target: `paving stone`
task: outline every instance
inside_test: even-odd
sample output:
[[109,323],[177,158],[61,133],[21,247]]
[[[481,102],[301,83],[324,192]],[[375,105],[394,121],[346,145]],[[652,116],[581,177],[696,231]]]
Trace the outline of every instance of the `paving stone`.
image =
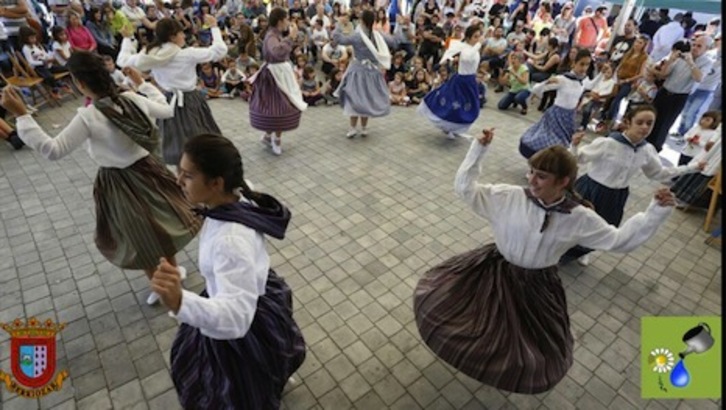
[[92,410],[96,410],[113,409],[112,404],[109,395],[108,390],[104,389],[100,390],[78,402],[78,409],[80,410],[85,409]]
[[168,371],[163,369],[141,380],[141,386],[147,400],[150,400],[169,390],[173,390],[174,386]]
[[110,397],[114,408],[118,409],[131,407],[144,399],[140,383],[137,379],[115,389],[110,392]]

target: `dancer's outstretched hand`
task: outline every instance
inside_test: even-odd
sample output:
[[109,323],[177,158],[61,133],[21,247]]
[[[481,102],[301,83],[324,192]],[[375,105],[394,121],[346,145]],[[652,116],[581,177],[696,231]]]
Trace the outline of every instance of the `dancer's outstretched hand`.
[[496,128],[489,128],[491,129],[486,129],[482,130],[482,133],[477,139],[481,145],[488,145],[492,142],[494,135],[494,129]]
[[137,87],[143,84],[145,80],[144,79],[142,75],[138,70],[134,68],[129,66],[130,67],[125,67],[122,71],[124,75],[131,79],[135,86]]
[[576,146],[580,144],[585,135],[585,132],[583,131],[579,131],[575,133],[574,132],[572,139],[572,145],[574,145]]
[[2,89],[2,98],[0,101],[0,105],[12,113],[16,116],[21,116],[27,114],[27,109],[23,100],[16,89],[12,86],[8,85]]
[[154,292],[158,293],[163,304],[176,314],[180,310],[182,295],[181,276],[178,269],[167,261],[165,258],[160,258],[160,263],[154,273],[151,283],[151,287]]
[[664,187],[659,189],[655,192],[654,198],[660,206],[675,206],[675,197],[668,187]]

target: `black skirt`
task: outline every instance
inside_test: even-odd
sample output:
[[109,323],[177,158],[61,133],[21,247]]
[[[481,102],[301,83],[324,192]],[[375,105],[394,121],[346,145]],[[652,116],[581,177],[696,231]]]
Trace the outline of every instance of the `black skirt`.
[[623,218],[624,210],[629,194],[629,188],[614,189],[606,187],[589,177],[586,173],[576,181],[575,190],[585,199],[591,202],[595,208],[596,213],[610,224],[615,226],[619,226]]
[[[255,316],[248,332],[243,338],[231,340],[216,340],[203,335],[197,328],[184,324],[180,327],[171,350],[171,375],[182,406],[186,409],[244,409],[255,410],[279,408],[283,389],[290,376],[300,367],[305,357],[305,343],[301,332],[292,316],[292,293],[285,281],[270,269],[264,295],[259,297]],[[208,297],[205,290],[200,296]]]

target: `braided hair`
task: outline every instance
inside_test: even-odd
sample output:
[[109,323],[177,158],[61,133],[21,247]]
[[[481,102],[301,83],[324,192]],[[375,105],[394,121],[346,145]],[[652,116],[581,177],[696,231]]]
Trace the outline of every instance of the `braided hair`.
[[377,45],[374,40],[373,33],[373,25],[375,21],[375,14],[371,9],[366,9],[362,11],[361,20],[368,32],[368,36],[371,41],[377,50]]

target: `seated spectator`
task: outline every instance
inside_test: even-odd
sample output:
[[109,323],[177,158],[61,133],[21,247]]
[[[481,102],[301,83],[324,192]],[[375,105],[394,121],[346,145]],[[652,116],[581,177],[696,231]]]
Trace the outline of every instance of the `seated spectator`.
[[63,67],[54,66],[55,60],[52,53],[48,53],[38,42],[36,31],[28,26],[23,26],[19,28],[19,44],[22,48],[22,53],[25,59],[39,77],[43,78],[43,82],[51,91],[51,95],[55,100],[60,98],[59,92],[61,85],[55,78],[53,73],[65,70]]
[[721,124],[721,113],[717,111],[708,111],[702,115],[698,124],[693,127],[683,136],[686,143],[683,147],[679,158],[678,165],[685,165],[691,162],[695,157],[699,157],[712,148],[715,143],[720,137],[720,133],[717,132]]
[[308,105],[315,106],[326,102],[323,97],[319,83],[316,79],[316,75],[314,67],[308,64],[303,71],[302,80],[300,84],[303,99]]
[[509,58],[510,62],[509,66],[500,78],[500,84],[506,84],[509,90],[498,103],[498,110],[508,110],[512,105],[521,107],[520,114],[527,115],[527,100],[531,93],[529,82],[529,72],[527,66],[523,64],[524,56],[518,53],[512,53]]
[[395,105],[408,106],[410,102],[410,99],[407,94],[406,85],[404,81],[404,77],[402,73],[396,73],[394,76],[394,80],[388,83],[390,95],[391,103]]
[[323,86],[321,91],[326,101],[326,105],[333,105],[339,103],[339,98],[334,95],[335,92],[340,84],[343,76],[343,72],[334,67],[328,75],[328,79]]
[[199,79],[198,88],[207,99],[218,98],[223,96],[223,91],[221,90],[222,82],[218,71],[213,67],[211,63],[203,63],[199,72]]
[[411,102],[418,105],[428,92],[430,89],[430,85],[427,80],[427,72],[423,69],[419,69],[418,71],[414,72],[412,82],[411,80],[410,87],[407,83],[407,94]]
[[118,44],[115,38],[109,22],[103,18],[101,9],[93,6],[88,14],[88,18],[86,22],[86,27],[90,32],[96,43],[99,54],[111,56],[114,60],[117,56],[119,51]]
[[226,70],[222,76],[222,82],[226,93],[228,93],[230,98],[234,98],[237,94],[245,91],[245,83],[246,77],[243,71],[238,68],[235,59],[229,59]]
[[52,33],[53,42],[51,46],[52,48],[53,56],[58,66],[65,68],[67,61],[70,57],[72,50],[71,44],[68,40],[68,36],[66,31],[63,27],[57,26],[53,26]]
[[66,29],[67,35],[73,51],[97,51],[97,44],[93,36],[89,30],[81,24],[81,20],[80,15],[74,12],[69,12],[68,25]]
[[[587,127],[592,116],[600,110],[608,99],[614,96],[616,91],[616,80],[611,62],[606,62],[602,64],[600,73],[592,80],[587,79],[583,81],[585,91],[582,99],[578,106],[578,111],[581,111],[582,115],[580,125],[584,129]],[[601,124],[597,125],[596,132],[603,132],[604,130]]]
[[[393,54],[392,62],[390,68],[386,70],[385,77],[387,82],[393,81],[395,73],[400,72],[405,75],[407,73],[407,69],[404,60],[405,52],[400,51]],[[326,65],[323,63],[323,67]],[[324,73],[326,71],[323,69]]]

